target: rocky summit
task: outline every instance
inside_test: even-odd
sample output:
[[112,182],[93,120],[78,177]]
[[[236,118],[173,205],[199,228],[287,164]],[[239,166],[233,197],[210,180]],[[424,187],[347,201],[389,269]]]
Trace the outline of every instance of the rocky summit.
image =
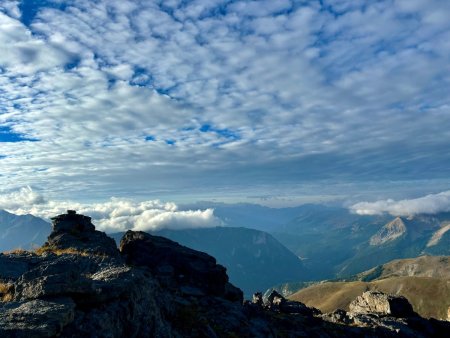
[[298,302],[287,300],[275,291],[265,301],[260,293],[256,293],[251,301],[243,301],[242,291],[229,283],[225,268],[217,264],[215,259],[207,254],[190,249],[168,239],[139,232],[128,231],[122,238],[119,251],[112,239],[105,234],[96,230],[89,217],[70,211],[53,219],[53,230],[45,244],[34,252],[18,250],[0,255],[0,337],[263,337],[441,337],[450,331],[450,322],[423,319],[413,312],[407,300],[376,293],[365,294],[357,299],[349,312],[340,310],[327,314]]

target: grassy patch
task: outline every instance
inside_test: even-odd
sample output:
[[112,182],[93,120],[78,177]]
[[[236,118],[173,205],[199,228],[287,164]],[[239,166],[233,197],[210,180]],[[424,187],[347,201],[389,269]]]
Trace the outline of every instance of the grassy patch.
[[0,283],[0,300],[1,302],[5,302],[12,301],[14,292],[14,289],[13,284],[5,283]]
[[12,250],[6,251],[2,252],[5,254],[21,254],[28,253],[29,251],[19,248],[17,248]]
[[65,248],[65,249],[50,247],[52,246],[44,246],[39,248],[34,251],[37,255],[41,255],[45,253],[52,253],[59,256],[60,255],[68,254],[71,255],[90,256],[90,253],[89,253],[85,251],[81,251],[75,248]]

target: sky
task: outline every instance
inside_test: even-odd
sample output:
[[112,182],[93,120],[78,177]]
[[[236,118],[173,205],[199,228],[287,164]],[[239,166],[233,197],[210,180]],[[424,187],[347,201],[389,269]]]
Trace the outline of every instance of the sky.
[[[106,205],[120,201],[139,209],[140,203],[154,203],[163,212],[174,210],[170,203],[186,203],[194,201],[251,202],[274,206],[287,206],[310,202],[342,202],[360,213],[390,212],[393,202],[448,194],[450,182],[450,2],[442,0],[378,0],[264,1],[180,0],[155,1],[123,0],[0,0],[0,194],[1,208],[11,207],[11,198],[30,201],[29,211],[35,204],[72,203]],[[199,215],[216,224],[213,213],[204,208]]]

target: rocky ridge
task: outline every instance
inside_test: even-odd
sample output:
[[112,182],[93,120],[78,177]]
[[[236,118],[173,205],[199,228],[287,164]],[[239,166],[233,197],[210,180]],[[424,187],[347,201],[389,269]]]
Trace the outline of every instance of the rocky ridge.
[[198,337],[299,337],[303,336],[326,337],[342,336],[353,337],[376,337],[380,336],[411,337],[437,337],[450,330],[450,323],[424,319],[408,311],[392,311],[396,300],[387,296],[369,294],[363,297],[364,301],[356,300],[354,311],[339,311],[329,314],[323,314],[298,302],[289,301],[279,294],[273,293],[265,303],[261,294],[257,294],[252,301],[243,302],[242,291],[229,283],[225,268],[217,264],[214,258],[206,254],[182,246],[165,238],[141,232],[128,231],[121,240],[119,251],[111,238],[96,230],[89,217],[70,212],[53,218],[53,230],[44,246],[34,252],[20,251],[0,255],[0,337]]
[[384,243],[390,242],[400,237],[406,233],[407,229],[405,224],[400,217],[396,217],[395,219],[384,226],[373,236],[370,239],[370,245],[374,246],[379,245],[386,244]]

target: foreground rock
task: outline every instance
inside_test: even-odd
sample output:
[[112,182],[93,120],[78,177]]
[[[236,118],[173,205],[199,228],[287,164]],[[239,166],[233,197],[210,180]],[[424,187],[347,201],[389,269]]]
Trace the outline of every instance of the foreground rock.
[[356,301],[352,312],[341,311],[323,315],[317,310],[298,302],[288,301],[275,291],[265,303],[261,294],[255,294],[252,302],[242,302],[242,292],[229,283],[225,268],[217,264],[212,256],[187,248],[165,238],[138,232],[127,231],[121,242],[119,251],[104,233],[96,231],[89,217],[70,212],[53,218],[53,230],[46,244],[35,253],[21,252],[0,255],[0,337],[240,337],[382,337],[441,337],[450,330],[449,323],[423,319],[411,313],[406,300],[398,300],[386,295],[364,295]]

